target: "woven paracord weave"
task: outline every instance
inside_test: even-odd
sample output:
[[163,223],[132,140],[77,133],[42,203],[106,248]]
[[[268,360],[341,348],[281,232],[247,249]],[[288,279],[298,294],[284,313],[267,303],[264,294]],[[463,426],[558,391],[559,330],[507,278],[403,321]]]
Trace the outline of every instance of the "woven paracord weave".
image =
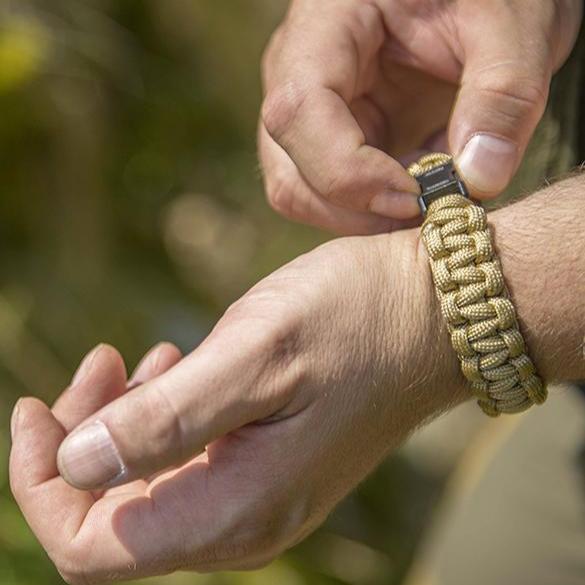
[[[517,322],[515,310],[506,288],[500,264],[493,249],[485,210],[462,195],[454,194],[438,198],[430,204],[420,233],[429,256],[432,273],[442,313],[446,321],[453,346],[461,363],[462,372],[471,383],[472,390],[484,412],[492,417],[502,413],[517,413],[544,402],[547,396],[546,389],[526,351],[525,343]],[[411,176],[417,176],[451,160],[448,155],[438,153],[425,156],[408,168]]]

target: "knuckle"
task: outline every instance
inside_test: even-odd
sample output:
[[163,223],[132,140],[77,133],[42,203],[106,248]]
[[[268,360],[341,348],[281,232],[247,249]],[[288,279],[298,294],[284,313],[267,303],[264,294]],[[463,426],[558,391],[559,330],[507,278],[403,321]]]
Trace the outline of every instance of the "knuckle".
[[287,365],[297,354],[297,348],[300,326],[299,319],[295,316],[289,315],[283,323],[272,328],[268,333],[265,343],[271,351],[272,359]]
[[[118,444],[123,456],[132,467],[134,472],[152,472],[142,467],[187,457],[190,453],[181,415],[183,414],[173,398],[177,394],[171,391],[168,380],[161,379],[146,392],[139,396],[128,395],[126,408],[128,415],[124,418],[127,432],[118,435]],[[142,433],[146,433],[148,437],[147,443],[136,447],[135,436],[129,429]]]
[[247,298],[248,295],[244,295],[231,303],[225,310],[222,317],[214,328],[212,335],[223,332],[227,328],[228,328],[234,324],[237,324],[240,319],[245,316],[246,312]]
[[189,453],[185,439],[186,434],[181,423],[181,416],[170,397],[171,393],[162,383],[157,385],[149,395],[145,403],[146,414],[144,420],[148,420],[149,430],[149,442],[156,451],[155,455],[165,456],[171,453],[180,458],[186,457]]
[[[246,354],[256,356],[261,356],[261,366],[258,372],[259,378],[259,386],[255,395],[259,397],[269,397],[275,394],[282,399],[281,395],[291,384],[285,384],[283,377],[286,378],[294,372],[288,370],[299,353],[298,349],[301,326],[301,318],[294,309],[285,301],[281,308],[272,304],[271,309],[274,313],[269,317],[264,317],[259,314],[250,316],[247,320],[249,335]],[[275,383],[278,388],[278,393],[273,387]],[[258,305],[259,312],[263,309]]]
[[[240,301],[229,309],[224,318],[224,333],[221,337],[224,341],[229,338],[239,339],[241,363],[246,364],[246,378],[252,391],[243,393],[239,392],[233,399],[239,403],[239,408],[248,408],[253,405],[259,419],[270,416],[288,404],[306,377],[306,362],[302,358],[301,336],[303,316],[286,293],[282,295],[282,288],[269,282],[253,289]],[[243,342],[242,331],[247,331]]]
[[266,190],[268,203],[274,211],[288,218],[292,218],[296,217],[295,204],[295,190],[291,180],[278,177],[271,180]]
[[[269,278],[263,281],[252,289],[243,297],[229,307],[222,318],[222,328],[229,328],[234,334],[241,338],[241,331],[246,330],[245,347],[256,354],[259,353],[269,360],[274,356],[278,356],[292,352],[303,324],[302,299],[303,291],[298,289],[295,297],[287,293],[277,272]],[[286,278],[295,278],[290,273]]]
[[360,173],[351,173],[347,170],[338,169],[329,179],[321,193],[323,197],[333,203],[345,206],[352,202],[358,201],[360,199],[355,196],[357,190],[355,186],[355,178]]
[[512,123],[540,116],[545,109],[548,97],[548,87],[525,75],[518,74],[504,76],[491,76],[487,83],[480,86],[480,90],[489,97],[506,103],[505,115],[509,117]]
[[279,143],[290,131],[306,98],[306,92],[302,90],[293,82],[288,82],[270,91],[263,102],[261,114],[262,120],[269,134]]
[[302,320],[298,313],[288,302],[286,302],[280,307],[275,306],[273,315],[268,322],[264,322],[264,327],[259,328],[254,340],[255,352],[259,352],[266,357],[266,362],[274,364],[281,365],[287,367],[297,354],[297,348]]
[[373,34],[380,45],[384,39],[384,15],[382,10],[376,0],[362,0],[362,2],[356,5],[355,21],[360,27],[360,32],[362,35]]

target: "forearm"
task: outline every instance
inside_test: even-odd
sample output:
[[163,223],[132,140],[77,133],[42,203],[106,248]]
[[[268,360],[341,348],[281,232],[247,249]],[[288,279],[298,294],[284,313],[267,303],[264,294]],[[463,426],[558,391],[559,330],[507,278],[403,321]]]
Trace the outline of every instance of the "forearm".
[[[533,194],[521,201],[489,214],[489,223],[495,247],[502,264],[504,277],[511,295],[529,354],[545,382],[585,380],[584,338],[585,334],[585,235],[582,227],[585,223],[585,175],[570,178]],[[388,332],[386,344],[394,361],[383,360],[391,364],[386,382],[388,388],[401,388],[400,395],[403,427],[413,429],[424,420],[473,397],[469,383],[463,377],[458,359],[451,343],[432,279],[428,256],[417,229],[375,237],[382,262],[381,273],[392,276],[381,286],[390,292],[400,280],[397,297],[381,295],[382,302],[389,303],[384,328]],[[396,407],[396,396],[391,395],[389,401]]]
[[585,328],[585,175],[581,174],[558,183],[540,191],[520,202],[490,214],[490,218],[495,244],[502,262],[504,275],[518,314],[519,320],[531,355],[541,376],[548,382],[585,380],[584,336]]

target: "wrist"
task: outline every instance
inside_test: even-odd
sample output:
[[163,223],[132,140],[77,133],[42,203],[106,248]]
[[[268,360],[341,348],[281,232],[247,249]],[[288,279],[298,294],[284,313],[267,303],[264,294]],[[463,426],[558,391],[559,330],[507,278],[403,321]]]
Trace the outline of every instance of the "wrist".
[[423,333],[422,345],[425,349],[427,364],[426,371],[429,378],[429,390],[433,395],[430,399],[433,406],[437,412],[447,411],[461,403],[473,398],[468,382],[463,376],[458,358],[452,346],[450,337],[436,293],[427,253],[420,237],[420,229],[410,230],[404,234],[408,247],[413,250],[412,275],[416,282],[415,287],[417,294],[415,301],[422,312],[421,318],[423,322],[421,329]]
[[[452,346],[436,295],[427,256],[416,229],[397,232],[375,238],[382,263],[381,269],[386,276],[386,282],[382,285],[388,291],[393,291],[385,310],[385,347],[392,348],[391,357],[399,362],[390,365],[388,384],[399,393],[398,400],[403,403],[405,412],[409,412],[414,426],[425,420],[443,412],[472,397],[467,384],[461,372],[458,360]],[[399,380],[392,377],[397,369],[400,373]],[[385,295],[381,293],[380,298],[384,299]]]

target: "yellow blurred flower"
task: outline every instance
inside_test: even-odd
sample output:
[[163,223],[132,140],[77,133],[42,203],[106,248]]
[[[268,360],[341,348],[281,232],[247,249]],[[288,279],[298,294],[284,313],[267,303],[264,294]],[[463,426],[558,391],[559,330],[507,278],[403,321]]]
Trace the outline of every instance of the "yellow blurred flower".
[[49,47],[49,43],[44,27],[37,22],[29,19],[18,18],[9,22],[0,29],[0,93],[6,93],[19,87],[33,79],[42,67],[47,57]]

